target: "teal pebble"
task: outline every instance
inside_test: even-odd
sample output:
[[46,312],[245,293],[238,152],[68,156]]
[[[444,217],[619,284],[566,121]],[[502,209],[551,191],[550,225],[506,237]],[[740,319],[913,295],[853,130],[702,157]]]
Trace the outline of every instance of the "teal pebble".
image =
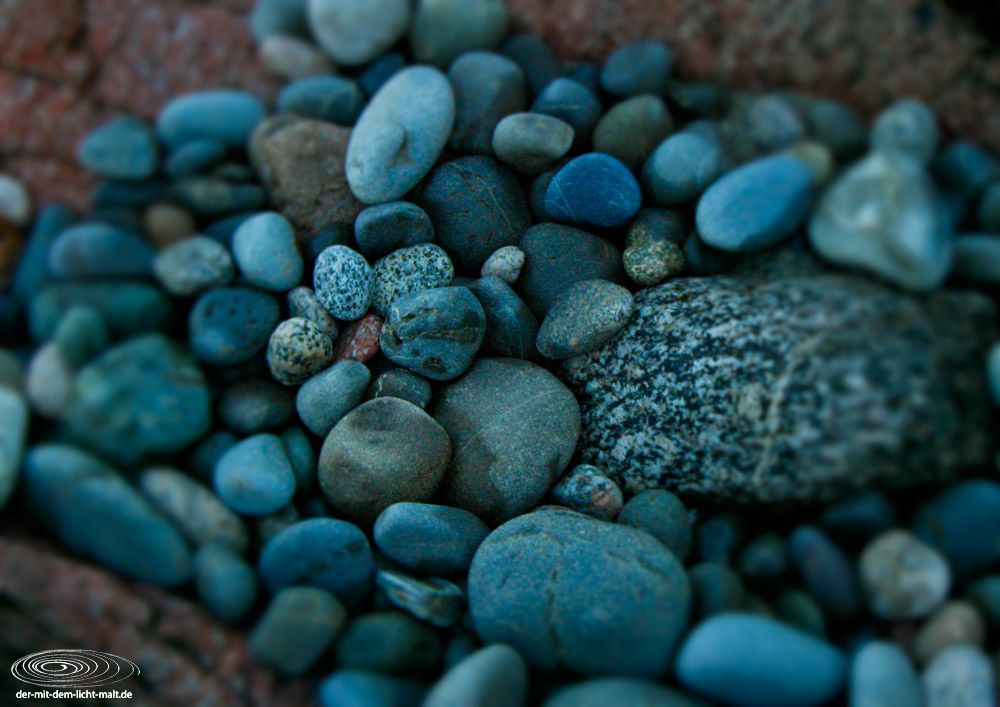
[[294,494],[296,486],[295,476],[285,448],[280,439],[272,434],[258,434],[241,441],[227,452],[219,461],[214,472],[214,486],[220,498],[227,507],[238,513],[250,515],[264,515],[276,512],[287,504]]
[[227,366],[246,362],[263,350],[273,329],[277,326],[279,317],[279,305],[273,297],[263,292],[246,288],[223,288],[210,291],[200,297],[189,314],[190,348],[198,358],[208,363],[219,366]]
[[296,481],[297,493],[307,492],[312,486],[316,478],[317,468],[317,455],[312,443],[306,433],[299,427],[292,427],[279,435],[285,447]]
[[426,685],[415,681],[364,670],[342,669],[331,675],[320,684],[319,697],[322,707],[419,707],[427,690]]
[[254,211],[264,206],[266,199],[263,189],[255,184],[235,184],[220,178],[205,176],[193,176],[178,180],[171,185],[170,196],[193,213],[208,218],[216,218],[238,212]]
[[76,370],[107,348],[110,342],[110,335],[104,320],[96,309],[85,304],[68,310],[59,321],[54,337],[54,341],[66,363]]
[[181,144],[170,152],[164,164],[164,173],[171,179],[179,179],[204,172],[219,163],[228,151],[228,147],[224,144],[215,140],[197,140]]
[[142,180],[151,177],[157,169],[159,156],[156,137],[153,131],[143,120],[128,115],[111,120],[88,133],[76,150],[77,160],[87,169],[109,179],[126,180]]
[[205,545],[194,556],[194,579],[199,599],[213,615],[225,622],[237,621],[247,615],[253,607],[257,596],[256,576],[253,568],[231,550],[217,545]]
[[856,653],[851,664],[849,692],[850,706],[855,707],[923,707],[924,703],[921,684],[912,665],[904,653],[895,644],[884,642],[870,642]]
[[232,250],[234,259],[243,275],[249,283],[262,289],[274,291],[287,291],[298,285],[303,276],[304,264],[297,247],[293,227],[283,216],[274,212],[268,212],[253,217],[243,222],[233,235]]
[[315,76],[297,80],[286,85],[279,94],[277,100],[277,112],[283,114],[293,114],[306,118],[325,121],[344,126],[353,126],[367,103],[365,97],[355,80],[337,76]]
[[296,396],[296,408],[300,418],[309,430],[319,437],[324,438],[341,418],[360,404],[371,377],[369,370],[364,364],[351,360],[344,360],[337,363],[306,381]]
[[157,121],[157,131],[164,144],[171,149],[187,141],[211,139],[235,147],[245,146],[253,130],[265,117],[266,113],[263,105],[258,99],[248,93],[232,90],[216,90],[192,93],[172,99],[160,112]]
[[346,610],[336,598],[324,590],[314,587],[288,587],[275,595],[268,608],[255,627],[250,637],[250,652],[257,659],[275,669],[284,676],[293,677],[306,672],[322,655],[333,642],[342,628],[346,619]]
[[119,229],[101,224],[86,224],[69,228],[58,236],[51,244],[48,255],[49,270],[56,278],[77,280],[88,279],[144,278],[150,274],[154,252],[151,246],[137,236]]
[[77,305],[89,306],[99,312],[114,337],[124,338],[165,328],[171,320],[172,307],[163,292],[154,286],[141,283],[102,283],[70,283],[57,285],[43,289],[31,300],[28,316],[29,331],[33,340],[41,343],[52,339],[64,314]]

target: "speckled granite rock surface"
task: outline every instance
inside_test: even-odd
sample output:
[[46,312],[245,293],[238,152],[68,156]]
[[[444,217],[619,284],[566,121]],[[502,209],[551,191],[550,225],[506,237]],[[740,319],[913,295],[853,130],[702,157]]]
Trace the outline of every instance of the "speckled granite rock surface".
[[650,488],[667,488],[685,494],[726,502],[779,504],[832,498],[850,489],[875,484],[892,485],[952,476],[964,467],[985,462],[989,455],[990,410],[981,363],[990,342],[996,339],[991,303],[974,293],[940,292],[918,300],[858,276],[796,268],[795,260],[733,276],[677,280],[636,294],[636,313],[625,329],[597,352],[566,361],[558,374],[579,397],[583,414],[580,460],[605,468],[631,494]]

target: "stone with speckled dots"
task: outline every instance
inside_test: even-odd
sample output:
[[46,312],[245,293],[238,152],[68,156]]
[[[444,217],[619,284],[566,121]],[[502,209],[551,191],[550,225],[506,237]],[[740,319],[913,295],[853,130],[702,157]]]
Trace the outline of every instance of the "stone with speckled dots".
[[591,279],[573,284],[562,293],[549,310],[540,326],[536,342],[539,351],[548,358],[563,359],[588,353],[595,350],[610,339],[626,324],[634,309],[632,294],[625,288],[603,280]]
[[367,310],[372,300],[374,280],[373,271],[362,255],[345,246],[335,245],[327,248],[320,253],[315,264],[313,276],[316,295],[327,310],[338,319],[352,321],[361,318]]
[[267,363],[274,378],[285,385],[295,385],[304,381],[327,366],[333,358],[333,343],[329,336],[310,320],[302,318],[292,318],[280,323],[270,337],[267,350]]
[[379,315],[385,316],[391,304],[402,296],[430,289],[448,286],[454,276],[454,268],[448,255],[440,246],[430,243],[425,243],[396,250],[377,261],[373,266],[374,280],[372,306]]

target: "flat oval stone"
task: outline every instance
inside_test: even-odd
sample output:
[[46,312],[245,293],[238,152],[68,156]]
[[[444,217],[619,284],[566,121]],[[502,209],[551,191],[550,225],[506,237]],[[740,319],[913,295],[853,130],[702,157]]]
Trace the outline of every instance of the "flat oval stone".
[[726,159],[719,145],[696,134],[682,132],[667,138],[652,153],[642,169],[643,186],[657,204],[674,205],[686,203],[698,198],[722,174]]
[[459,56],[452,64],[448,72],[448,78],[455,93],[456,109],[455,122],[449,142],[451,148],[462,153],[488,155],[492,153],[492,138],[498,123],[506,116],[526,109],[527,89],[524,76],[517,64],[502,55],[490,52],[472,51]]
[[85,224],[64,230],[52,243],[48,252],[48,263],[51,274],[62,279],[102,279],[141,278],[149,275],[154,255],[152,248],[140,238],[123,230],[100,224]]
[[402,296],[449,285],[454,276],[454,268],[448,255],[440,246],[430,243],[425,243],[395,250],[379,260],[373,265],[374,283],[372,306],[380,316],[385,317],[391,305]]
[[789,537],[789,548],[791,556],[799,571],[809,592],[823,608],[836,616],[854,616],[857,612],[862,599],[852,564],[844,552],[837,546],[817,527],[810,525],[802,525],[795,529]]
[[466,572],[478,547],[489,533],[488,527],[470,511],[448,506],[410,502],[400,502],[388,506],[378,517],[374,526],[373,536],[377,547],[389,558],[409,569],[432,576],[446,576]]
[[921,683],[907,656],[896,645],[887,642],[873,641],[865,646],[855,654],[851,666],[849,692],[850,704],[854,707],[923,707]]
[[217,241],[206,236],[196,235],[173,244],[158,253],[153,260],[152,269],[159,282],[170,294],[180,297],[190,297],[211,289],[225,286],[231,282],[235,273],[234,262],[228,250]]
[[24,458],[23,485],[27,504],[37,518],[52,530],[66,548],[89,557],[118,574],[146,583],[168,587],[184,584],[191,576],[191,556],[185,541],[174,527],[147,504],[140,494],[113,469],[98,459],[68,445],[46,444],[33,447]]
[[451,458],[452,448],[447,432],[433,418],[416,406],[398,398],[379,398],[364,403],[343,417],[327,436],[320,454],[318,469],[319,482],[328,503],[341,516],[365,525],[373,523],[380,513],[394,503],[406,501],[428,501],[436,490]]
[[108,348],[111,339],[106,325],[98,310],[85,305],[72,308],[60,319],[53,341],[68,364],[75,369],[81,367]]
[[0,419],[4,420],[4,424],[0,428],[0,511],[4,507],[16,484],[20,472],[29,420],[29,412],[23,396],[12,390],[0,386]]
[[222,288],[207,292],[198,299],[191,311],[188,321],[191,351],[200,359],[215,366],[225,366],[246,362],[263,350],[272,331],[278,323],[279,307],[274,298],[263,292],[246,288]]
[[168,196],[195,214],[209,218],[216,218],[240,212],[254,211],[263,207],[266,199],[263,189],[255,184],[238,184],[218,177],[201,175],[182,178],[171,185]]
[[476,296],[483,308],[486,320],[486,329],[480,353],[489,355],[525,359],[536,359],[538,354],[535,344],[538,332],[538,321],[524,302],[506,282],[495,276],[487,276],[470,283],[467,287]]
[[558,171],[546,191],[545,200],[545,210],[553,219],[584,227],[610,228],[624,224],[637,213],[641,204],[641,194],[639,186],[629,169],[615,158],[601,153],[589,153],[573,159]]
[[333,342],[319,327],[307,319],[299,318],[291,318],[279,324],[270,337],[267,350],[267,360],[272,376],[284,385],[296,385],[305,381],[326,367],[332,360],[334,355]]
[[[681,564],[663,546],[641,531],[600,521],[571,511],[542,509],[516,518],[495,529],[479,548],[469,571],[469,607],[477,633],[487,643],[504,643],[516,649],[534,667],[547,671],[562,666],[586,675],[614,674],[656,678],[666,672],[673,649],[687,624],[691,592]],[[503,577],[516,577],[517,581],[505,581]]]
[[697,205],[696,219],[699,235],[708,246],[729,252],[743,252],[763,249],[782,241],[801,225],[807,215],[812,202],[812,174],[805,162],[791,156],[779,155],[755,161],[736,169],[714,183],[702,196]]
[[600,74],[601,86],[611,94],[621,96],[631,96],[644,93],[653,94],[663,94],[666,90],[672,66],[672,55],[669,49],[664,43],[652,41],[639,41],[620,47],[609,55]]
[[547,115],[563,120],[574,129],[574,148],[580,148],[591,135],[603,112],[600,101],[593,92],[580,83],[568,78],[557,78],[546,86],[544,90],[538,95],[530,108],[531,112]]
[[254,658],[271,667],[284,676],[293,677],[303,674],[312,667],[332,644],[345,625],[347,618],[347,611],[337,598],[320,588],[302,586],[284,588],[275,594],[266,610],[255,626],[249,638],[249,649]]
[[172,179],[178,179],[205,172],[220,163],[230,149],[226,144],[213,140],[196,140],[181,144],[171,151],[165,161],[163,170],[165,175]]
[[76,155],[78,161],[89,170],[109,179],[124,180],[142,180],[153,176],[158,166],[159,152],[155,134],[145,121],[131,116],[123,116],[111,120],[88,133],[77,148]]
[[471,511],[489,524],[498,524],[528,510],[544,496],[566,469],[573,454],[579,434],[579,407],[575,398],[557,379],[540,366],[516,359],[478,359],[465,376],[439,391],[432,415],[449,433],[455,452],[440,492],[443,502]]
[[313,43],[297,37],[288,35],[273,35],[260,42],[258,53],[261,63],[269,72],[287,80],[296,80],[316,76],[324,76],[336,73],[332,63]]
[[614,336],[628,321],[634,310],[633,298],[630,292],[623,287],[603,280],[593,279],[574,283],[561,294],[548,311],[538,331],[537,348],[544,356],[554,359],[564,359],[594,351]]
[[492,136],[492,149],[499,159],[524,174],[537,174],[544,171],[568,153],[573,143],[574,131],[572,126],[556,117],[535,113],[513,113],[505,117],[497,123]]
[[296,408],[303,423],[318,437],[324,438],[341,418],[360,404],[371,377],[369,369],[363,364],[353,360],[345,360],[338,362],[328,369],[311,378],[300,388],[296,398]]
[[357,66],[371,61],[390,48],[406,31],[410,23],[411,9],[409,0],[307,0],[309,25],[318,43],[337,64],[348,66]]
[[713,617],[695,627],[680,649],[675,668],[681,684],[700,695],[732,705],[769,705],[775,707],[803,707],[807,705],[819,705],[833,698],[841,688],[845,677],[845,659],[834,647],[813,637],[766,618],[737,613],[728,613]]
[[286,85],[278,95],[276,106],[278,113],[294,114],[304,118],[321,120],[345,126],[353,126],[366,105],[366,99],[357,83],[350,79],[337,76],[314,76],[300,79]]
[[185,142],[209,139],[234,147],[245,147],[254,128],[266,117],[265,109],[259,100],[250,94],[233,90],[215,90],[192,93],[172,99],[159,113],[156,126],[159,137],[168,148],[172,149]]
[[380,335],[380,347],[387,357],[395,363],[433,380],[450,380],[464,373],[471,364],[483,340],[486,324],[483,307],[472,293],[465,287],[445,287],[425,290],[397,298],[391,306]]
[[257,584],[255,570],[229,548],[216,545],[208,545],[198,550],[194,557],[194,580],[199,599],[213,615],[225,622],[235,622],[247,615],[254,606],[257,596]]
[[241,441],[227,451],[217,464],[214,473],[214,487],[222,502],[233,511],[247,515],[266,515],[278,511],[290,501],[296,490],[295,477],[285,448],[280,439],[273,434],[258,434]]
[[354,224],[354,232],[360,251],[370,260],[377,260],[399,249],[434,241],[434,229],[429,217],[418,205],[404,201],[395,201],[366,208],[359,214]]
[[423,707],[449,707],[453,705],[491,704],[512,706],[524,704],[527,696],[528,686],[527,666],[519,653],[507,645],[497,644],[482,648],[455,665],[436,682],[423,702]]
[[361,318],[369,308],[373,296],[374,274],[364,257],[346,246],[336,245],[323,249],[316,261],[313,274],[314,287],[317,296],[327,310],[338,319],[352,321]]
[[442,67],[449,66],[456,57],[468,51],[494,49],[508,32],[508,12],[503,0],[420,0],[417,4],[410,33],[410,47],[415,61]]
[[414,66],[400,72],[387,82],[371,100],[357,122],[348,144],[346,156],[346,176],[352,192],[364,203],[373,204],[400,199],[429,172],[451,134],[455,113],[454,93],[446,77],[439,71],[427,66]]
[[675,495],[666,490],[656,489],[641,492],[632,497],[623,507],[617,518],[618,523],[643,530],[661,542],[681,561],[685,560],[690,552],[693,540],[691,521],[683,504]]
[[633,172],[639,169],[657,146],[669,136],[673,128],[673,120],[666,104],[659,96],[645,94],[632,97],[615,105],[603,116],[594,129],[593,138],[594,151],[609,154],[620,161]]

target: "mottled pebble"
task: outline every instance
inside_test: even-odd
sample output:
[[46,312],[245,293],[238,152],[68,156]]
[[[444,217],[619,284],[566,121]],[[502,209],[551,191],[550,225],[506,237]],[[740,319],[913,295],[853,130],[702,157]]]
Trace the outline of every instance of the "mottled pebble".
[[516,246],[511,245],[502,247],[493,252],[483,265],[480,273],[481,277],[495,276],[512,285],[516,282],[525,261],[525,254]]
[[894,530],[879,535],[868,544],[859,558],[858,573],[869,609],[880,618],[896,621],[903,621],[924,617],[945,601],[951,587],[951,573],[945,558],[933,548],[923,543],[904,530]]
[[982,648],[985,638],[986,631],[983,620],[975,606],[968,601],[954,600],[944,605],[927,620],[916,634],[913,644],[913,652],[918,664],[927,665],[940,653],[949,648],[960,645],[976,648]]
[[634,307],[632,295],[623,287],[600,279],[592,279],[575,283],[562,292],[550,308],[540,326],[536,343],[539,351],[548,358],[563,359],[589,353],[599,348],[616,334],[628,321],[632,314]]
[[285,676],[291,677],[300,675],[312,667],[332,644],[343,628],[347,619],[347,611],[335,597],[322,589],[302,586],[284,588],[273,597],[270,604],[253,629],[249,641],[249,649],[253,657]]
[[305,381],[326,367],[333,359],[333,342],[320,328],[309,320],[302,318],[291,318],[279,324],[271,335],[267,349],[267,360],[272,376],[284,385],[296,385]]
[[337,339],[338,333],[337,322],[320,301],[312,289],[305,287],[297,287],[290,291],[286,298],[290,318],[302,318],[308,320],[317,327],[333,341]]
[[228,250],[217,241],[206,236],[196,235],[167,246],[154,257],[152,268],[155,275],[166,291],[178,297],[187,297],[196,295],[213,288],[222,287],[230,283],[236,273],[233,261]]
[[217,545],[206,545],[196,552],[193,559],[195,587],[200,600],[214,616],[225,622],[235,622],[246,616],[252,609],[257,597],[257,584],[254,569],[229,548]]
[[522,173],[532,175],[543,172],[568,153],[574,138],[574,130],[571,125],[557,117],[536,113],[512,113],[498,122],[492,135],[492,150],[500,160]]
[[487,526],[471,512],[459,508],[423,503],[403,502],[390,505],[379,515],[374,526],[374,541],[384,554],[405,567],[423,574],[447,576],[466,572],[476,550],[489,533]]
[[680,247],[674,243],[666,240],[646,242],[626,249],[623,254],[623,266],[630,279],[641,286],[647,287],[656,285],[682,272],[686,265],[684,254]]
[[337,319],[349,321],[357,320],[364,315],[372,301],[374,280],[373,271],[362,255],[345,246],[335,245],[322,251],[316,261],[313,277],[316,294],[326,309]]
[[693,220],[686,211],[679,209],[668,209],[647,207],[640,210],[630,225],[626,235],[626,249],[644,245],[651,242],[667,241],[682,247],[691,232],[693,225]]
[[295,477],[286,451],[280,439],[273,434],[258,434],[243,440],[227,451],[217,464],[214,473],[214,487],[222,502],[233,511],[248,515],[265,515],[277,511],[290,501],[295,491]]
[[598,468],[591,465],[583,464],[572,468],[556,485],[551,492],[552,498],[556,503],[577,511],[606,521],[613,522],[623,507],[623,500],[620,488]]
[[356,321],[349,324],[344,330],[337,344],[334,357],[336,361],[353,360],[364,363],[369,360],[379,352],[379,341],[383,322],[379,317],[373,314],[369,314]]
[[448,254],[440,247],[432,243],[426,243],[397,249],[377,261],[372,268],[374,280],[372,302],[372,306],[379,315],[384,317],[388,312],[391,305],[402,296],[447,286],[454,276],[454,268]]
[[995,679],[990,660],[979,650],[966,646],[957,646],[942,651],[926,669],[922,675],[923,683],[924,707],[992,707],[995,703]]

